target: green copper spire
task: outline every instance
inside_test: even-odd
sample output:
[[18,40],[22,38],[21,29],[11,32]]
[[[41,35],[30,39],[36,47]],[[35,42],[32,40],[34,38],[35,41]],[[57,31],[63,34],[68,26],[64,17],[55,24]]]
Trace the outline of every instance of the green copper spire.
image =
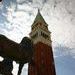
[[37,22],[42,22],[46,23],[40,12],[39,8],[38,11],[38,12],[33,24]]

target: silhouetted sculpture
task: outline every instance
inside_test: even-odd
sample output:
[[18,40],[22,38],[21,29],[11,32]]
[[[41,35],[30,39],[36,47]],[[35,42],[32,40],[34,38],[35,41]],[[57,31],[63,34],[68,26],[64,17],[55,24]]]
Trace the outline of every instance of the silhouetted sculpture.
[[1,3],[2,0],[0,0]]
[[25,63],[28,63],[32,61],[33,53],[33,49],[34,51],[33,46],[33,42],[31,41],[32,40],[27,37],[24,37],[21,42],[20,44],[19,42],[19,44],[13,41],[8,39],[8,38],[3,35],[0,35],[0,56],[2,56],[4,58],[10,59],[15,61],[20,64],[19,67],[18,75],[22,74],[21,73],[22,68]]
[[7,75],[12,75],[13,65],[12,60],[5,58],[4,59],[1,63],[0,61],[0,74]]

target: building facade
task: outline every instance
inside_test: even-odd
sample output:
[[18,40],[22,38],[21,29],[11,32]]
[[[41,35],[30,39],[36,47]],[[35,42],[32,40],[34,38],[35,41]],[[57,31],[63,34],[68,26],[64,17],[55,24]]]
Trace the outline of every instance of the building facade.
[[30,36],[34,44],[34,49],[33,62],[31,63],[29,63],[28,71],[28,75],[56,75],[55,70],[55,66],[53,56],[52,48],[51,33],[48,29],[48,26],[41,14],[39,10],[38,11],[38,12],[33,24],[32,23]]

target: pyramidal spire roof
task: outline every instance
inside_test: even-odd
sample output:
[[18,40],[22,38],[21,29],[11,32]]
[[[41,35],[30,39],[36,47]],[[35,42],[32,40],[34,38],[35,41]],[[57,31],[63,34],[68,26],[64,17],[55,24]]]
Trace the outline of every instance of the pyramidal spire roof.
[[46,23],[40,12],[39,8],[38,11],[38,12],[34,21],[34,23],[37,22],[42,22]]

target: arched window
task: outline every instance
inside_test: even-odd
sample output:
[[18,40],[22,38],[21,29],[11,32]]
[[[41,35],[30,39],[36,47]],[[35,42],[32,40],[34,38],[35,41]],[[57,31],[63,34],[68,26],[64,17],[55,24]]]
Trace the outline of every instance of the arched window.
[[32,37],[33,39],[37,37],[38,35],[38,33],[34,34]]
[[50,38],[49,37],[49,36],[42,32],[41,31],[41,36],[45,38],[46,39]]

